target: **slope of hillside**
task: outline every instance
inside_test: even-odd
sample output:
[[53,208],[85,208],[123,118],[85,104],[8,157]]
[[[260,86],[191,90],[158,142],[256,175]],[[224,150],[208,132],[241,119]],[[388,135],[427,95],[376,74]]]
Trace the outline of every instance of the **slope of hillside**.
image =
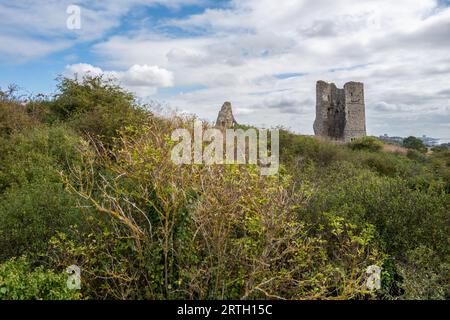
[[[419,154],[414,151],[396,152],[372,137],[364,138],[349,144],[334,145],[317,139],[280,130],[280,170],[277,176],[260,176],[258,167],[253,165],[175,165],[169,158],[174,143],[169,139],[174,129],[185,128],[191,131],[193,119],[185,117],[160,117],[140,106],[130,94],[114,84],[96,76],[79,82],[60,78],[57,95],[49,99],[33,99],[24,105],[11,94],[2,96],[0,103],[0,299],[37,298],[60,299],[214,299],[449,299],[449,237],[450,151],[444,148],[429,154]],[[67,291],[65,269],[71,265],[78,265],[83,273],[81,291]],[[382,266],[382,289],[373,292],[366,287],[367,266]],[[8,281],[14,277],[21,281]]]

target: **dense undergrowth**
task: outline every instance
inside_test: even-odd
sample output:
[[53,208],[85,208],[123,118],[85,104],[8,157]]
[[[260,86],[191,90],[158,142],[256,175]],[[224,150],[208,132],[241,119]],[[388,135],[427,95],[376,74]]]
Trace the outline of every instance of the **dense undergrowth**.
[[[346,145],[337,145],[280,130],[281,169],[277,176],[261,176],[257,166],[228,165],[224,166],[187,165],[177,166],[170,161],[172,130],[179,128],[191,128],[192,118],[176,116],[158,116],[136,102],[133,96],[111,82],[97,77],[80,80],[59,79],[58,95],[48,99],[34,98],[25,103],[16,98],[13,92],[3,92],[0,99],[0,298],[11,299],[376,299],[449,299],[449,236],[450,151],[442,147],[429,154],[411,150],[405,155],[385,152],[381,142],[373,138],[365,138]],[[382,266],[382,290],[371,291],[366,288],[366,268],[371,265]],[[81,291],[71,291],[66,286],[66,267],[76,264],[81,270]]]

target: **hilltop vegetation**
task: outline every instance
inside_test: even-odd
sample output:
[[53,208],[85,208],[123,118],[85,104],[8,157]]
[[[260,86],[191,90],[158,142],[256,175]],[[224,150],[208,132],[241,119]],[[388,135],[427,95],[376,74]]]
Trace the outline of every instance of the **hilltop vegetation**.
[[[309,137],[297,135],[285,130],[280,131],[281,172],[276,176],[260,176],[258,166],[229,165],[223,166],[188,165],[178,166],[170,162],[170,153],[174,143],[169,139],[173,130],[179,128],[191,130],[192,118],[178,116],[166,117],[158,116],[139,104],[132,95],[111,82],[98,77],[88,77],[81,80],[59,79],[57,95],[50,98],[37,97],[23,104],[12,92],[3,92],[0,97],[0,298],[11,299],[319,299],[449,299],[450,249],[449,236],[450,152],[448,148],[440,148],[428,155],[412,149],[406,155],[386,152],[382,142],[369,136],[347,145],[335,145]],[[377,264],[383,268],[381,290],[374,292],[365,287],[366,267]],[[80,292],[66,289],[65,267],[76,264],[81,268],[82,282]]]

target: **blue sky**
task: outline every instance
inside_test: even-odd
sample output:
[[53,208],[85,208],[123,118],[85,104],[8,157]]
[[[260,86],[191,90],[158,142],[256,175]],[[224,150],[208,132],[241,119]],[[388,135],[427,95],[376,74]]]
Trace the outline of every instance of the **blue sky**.
[[[28,93],[55,92],[55,78],[61,74],[67,76],[102,73],[113,78],[144,101],[158,101],[166,108],[194,114],[213,122],[222,103],[227,100],[231,101],[238,122],[266,126],[283,125],[297,132],[311,134],[315,110],[315,84],[317,80],[325,80],[342,86],[348,81],[361,81],[365,83],[368,134],[425,135],[450,138],[450,14],[449,1],[435,0],[338,0],[235,0],[223,1],[201,0],[144,0],[62,1],[52,0],[30,1],[0,0],[0,88],[15,82]],[[80,6],[81,29],[73,31],[67,28],[67,7],[72,4]]]

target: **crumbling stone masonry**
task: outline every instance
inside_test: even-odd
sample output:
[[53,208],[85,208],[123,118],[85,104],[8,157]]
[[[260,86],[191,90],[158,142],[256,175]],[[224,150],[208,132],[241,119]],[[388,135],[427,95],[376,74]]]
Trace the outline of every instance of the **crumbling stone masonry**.
[[225,128],[233,128],[237,123],[233,115],[232,111],[232,107],[230,102],[225,102],[222,107],[218,115],[218,117],[216,123],[216,127]]
[[356,138],[361,137],[366,135],[365,115],[364,88],[363,83],[355,82],[350,82],[345,84],[344,89],[338,89],[334,83],[329,84],[323,81],[318,81],[316,87],[316,118],[314,124],[314,129],[315,135],[327,138],[333,140],[348,142]]

